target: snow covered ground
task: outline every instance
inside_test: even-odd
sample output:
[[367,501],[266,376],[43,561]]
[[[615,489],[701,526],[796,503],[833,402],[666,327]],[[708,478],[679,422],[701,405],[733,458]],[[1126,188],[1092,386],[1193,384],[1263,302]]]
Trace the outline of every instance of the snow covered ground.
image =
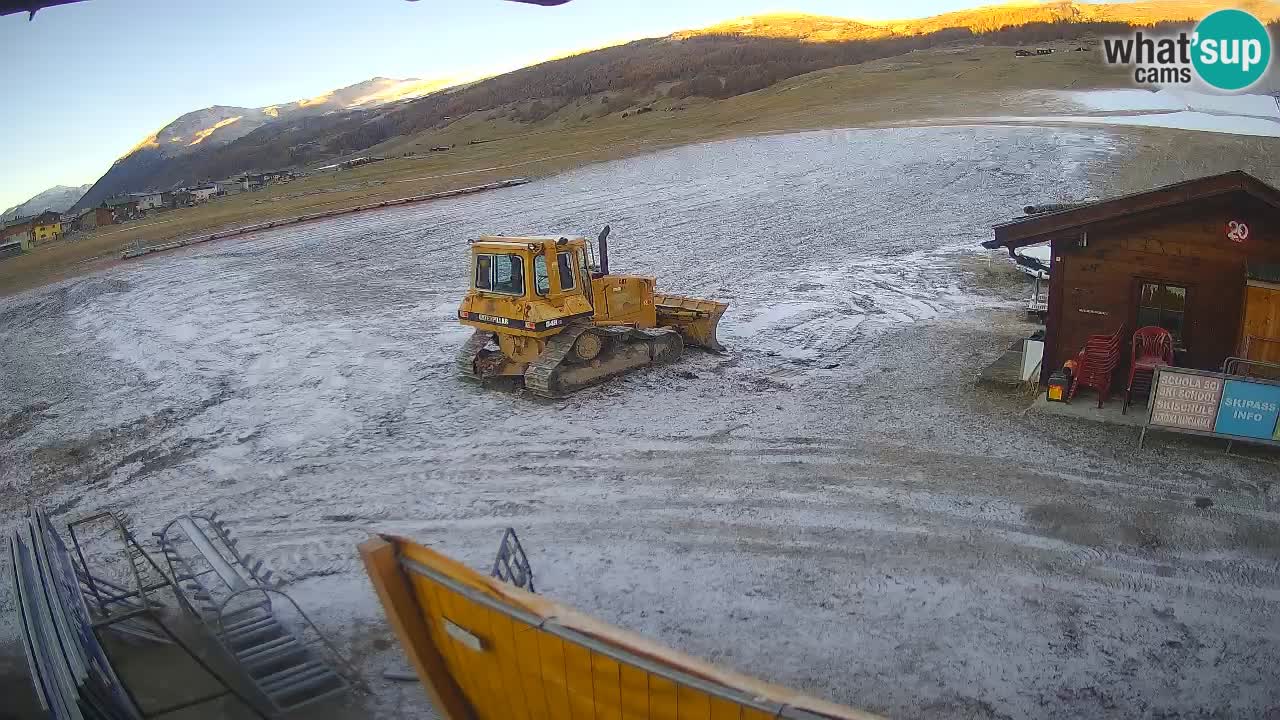
[[1280,106],[1275,96],[1253,94],[1217,95],[1175,88],[1164,88],[1154,92],[1139,89],[1125,90],[1105,90],[1050,93],[1053,99],[1062,101],[1088,114],[1072,114],[991,118],[995,121],[1038,122],[1049,121],[1082,124],[1147,126],[1280,138]]
[[1226,116],[1251,117],[1280,120],[1280,106],[1273,95],[1255,94],[1218,95],[1177,88],[1163,88],[1155,92],[1141,89],[1064,92],[1058,94],[1070,101],[1095,111],[1117,113],[1189,111]]
[[1280,121],[1249,116],[1223,115],[1191,111],[1178,111],[1143,114],[1090,115],[999,116],[965,119],[971,122],[989,122],[1027,124],[1062,123],[1085,125],[1137,126],[1157,127],[1267,137],[1280,137]]
[[[125,513],[144,536],[185,510],[216,510],[234,525],[244,547],[266,558],[309,612],[362,661],[378,692],[356,716],[420,717],[425,703],[418,686],[380,682],[383,668],[404,668],[355,556],[355,544],[377,531],[409,535],[485,568],[506,525],[521,532],[543,593],[712,661],[862,708],[908,717],[1258,716],[1280,701],[1274,670],[1280,663],[1280,539],[1274,457],[1224,456],[1218,447],[1158,437],[1140,454],[1134,433],[1023,414],[1024,401],[973,388],[976,372],[1026,329],[1014,311],[1026,291],[1004,258],[989,267],[977,244],[1026,204],[1087,197],[1087,169],[1117,152],[1108,131],[1089,128],[948,127],[810,132],[697,145],[594,166],[508,190],[316,222],[155,256],[0,302],[0,529],[12,527],[29,501],[55,509],[62,520],[105,507]],[[721,330],[730,355],[700,354],[551,403],[469,384],[454,376],[453,354],[468,334],[453,318],[466,276],[466,238],[489,232],[591,232],[608,222],[614,269],[657,275],[661,288],[730,302]],[[0,582],[0,651],[13,643],[12,598]]]
[[[1215,95],[1180,89],[1162,89],[1156,92],[1137,89],[1122,90],[1064,91],[1040,91],[1023,93],[1011,105],[1023,110],[1023,114],[940,118],[904,123],[911,126],[968,125],[1000,124],[1029,125],[1144,126],[1266,137],[1280,137],[1280,101],[1272,95]],[[1051,114],[1040,114],[1038,108]]]

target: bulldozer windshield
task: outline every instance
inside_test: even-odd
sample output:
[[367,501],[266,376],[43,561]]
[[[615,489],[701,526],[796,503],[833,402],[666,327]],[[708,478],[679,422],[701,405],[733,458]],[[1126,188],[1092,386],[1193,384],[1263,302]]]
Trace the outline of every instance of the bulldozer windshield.
[[539,295],[547,295],[550,290],[550,282],[547,269],[546,258],[542,255],[537,255],[534,259],[535,292]]
[[[573,290],[576,286],[574,271],[574,254],[567,252],[561,252],[556,254],[559,282],[559,290],[563,292]],[[533,261],[535,285],[535,292],[540,295],[548,295],[551,285],[546,258],[540,254],[535,256]]]
[[474,287],[478,290],[496,293],[521,296],[525,294],[524,265],[524,258],[515,254],[477,254],[475,261],[475,272]]

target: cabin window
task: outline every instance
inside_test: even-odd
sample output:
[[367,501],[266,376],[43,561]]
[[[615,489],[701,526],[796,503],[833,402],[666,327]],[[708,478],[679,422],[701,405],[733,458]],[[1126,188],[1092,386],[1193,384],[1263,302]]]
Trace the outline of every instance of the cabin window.
[[563,291],[571,290],[575,287],[575,283],[573,269],[573,258],[571,253],[565,252],[557,253],[557,260],[561,289]]
[[475,276],[475,289],[488,290],[492,289],[492,256],[486,254],[476,255]]
[[523,260],[520,256],[511,254],[499,254],[493,256],[493,269],[492,292],[516,295],[524,295],[524,275]]
[[476,254],[474,285],[476,289],[505,294],[524,295],[524,278],[523,257],[511,254]]
[[540,254],[534,257],[535,292],[540,295],[548,295],[550,286],[546,260],[544,255]]
[[1170,332],[1176,346],[1185,347],[1183,335],[1186,298],[1186,287],[1162,283],[1144,282],[1141,286],[1137,317],[1138,327],[1155,326],[1161,327]]

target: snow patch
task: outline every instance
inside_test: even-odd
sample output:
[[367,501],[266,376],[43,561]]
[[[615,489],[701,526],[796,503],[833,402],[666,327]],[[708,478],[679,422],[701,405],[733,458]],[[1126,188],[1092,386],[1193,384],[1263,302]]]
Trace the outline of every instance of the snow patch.
[[1064,123],[1088,125],[1115,125],[1157,127],[1263,137],[1280,137],[1280,119],[1274,120],[1255,117],[1213,114],[1193,111],[1182,111],[1147,114],[1104,116],[1076,115],[1012,116],[1000,116],[985,118],[969,118],[969,120],[1008,123]]
[[1235,95],[1216,95],[1177,88],[1165,88],[1155,92],[1137,89],[1075,92],[1062,93],[1066,99],[1091,110],[1107,112],[1156,112],[1189,111],[1251,117],[1280,119],[1280,108],[1275,97],[1268,95],[1247,94]]

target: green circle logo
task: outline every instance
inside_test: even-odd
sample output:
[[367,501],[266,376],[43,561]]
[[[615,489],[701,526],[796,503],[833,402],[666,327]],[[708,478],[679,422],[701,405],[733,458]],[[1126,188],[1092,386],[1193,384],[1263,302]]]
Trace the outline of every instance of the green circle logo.
[[1200,78],[1215,88],[1231,91],[1245,89],[1259,80],[1268,69],[1271,53],[1271,38],[1265,26],[1251,14],[1239,10],[1230,9],[1217,11],[1207,16],[1197,25],[1193,42],[1192,62]]

